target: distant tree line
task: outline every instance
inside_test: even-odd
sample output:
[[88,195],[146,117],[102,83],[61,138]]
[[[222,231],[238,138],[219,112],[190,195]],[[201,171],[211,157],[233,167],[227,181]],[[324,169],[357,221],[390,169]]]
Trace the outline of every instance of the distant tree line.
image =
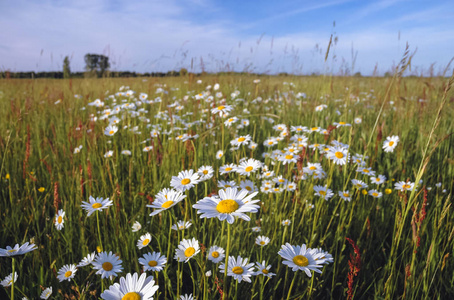
[[[22,78],[26,79],[43,78],[53,78],[57,79],[64,78],[69,78],[64,76],[64,72],[55,71],[47,72],[16,72],[4,71],[0,73],[0,78]],[[102,76],[107,77],[169,77],[181,76],[179,71],[157,72],[150,72],[142,73],[126,71],[109,71]],[[85,72],[70,72],[70,78],[86,78],[88,74]],[[201,73],[194,75],[198,76],[202,74]]]

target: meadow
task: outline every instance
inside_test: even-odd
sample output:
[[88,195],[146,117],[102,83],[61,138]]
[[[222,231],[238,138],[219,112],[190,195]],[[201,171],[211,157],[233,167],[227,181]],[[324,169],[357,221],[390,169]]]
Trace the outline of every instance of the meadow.
[[[454,297],[454,220],[452,202],[454,166],[454,106],[453,80],[445,77],[401,77],[397,71],[392,77],[262,76],[233,74],[155,78],[133,78],[0,80],[0,274],[2,298],[12,297],[14,281],[14,298],[85,299],[164,299],[261,299],[447,299]],[[36,247],[14,249],[28,242]],[[6,278],[15,271],[17,281]]]

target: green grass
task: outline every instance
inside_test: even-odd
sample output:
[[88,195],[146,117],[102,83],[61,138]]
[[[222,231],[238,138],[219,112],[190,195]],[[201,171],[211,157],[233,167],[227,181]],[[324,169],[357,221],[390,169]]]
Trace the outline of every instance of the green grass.
[[[361,266],[353,284],[354,299],[394,299],[404,297],[408,299],[448,299],[454,296],[454,274],[453,251],[454,219],[451,206],[454,174],[453,92],[444,93],[448,78],[420,78],[260,77],[261,83],[253,84],[254,77],[241,75],[211,76],[198,78],[102,79],[46,80],[0,80],[0,215],[0,248],[32,240],[39,248],[16,259],[17,279],[15,297],[26,295],[30,299],[39,297],[43,287],[53,286],[53,297],[98,298],[101,291],[101,279],[90,267],[79,268],[73,281],[60,283],[55,275],[64,264],[78,263],[85,255],[96,250],[99,238],[95,214],[89,217],[80,206],[89,196],[111,198],[113,206],[99,214],[103,250],[117,253],[122,259],[123,272],[118,277],[130,272],[142,272],[139,257],[152,250],[169,256],[166,269],[158,274],[159,299],[175,299],[178,294],[192,293],[199,299],[218,299],[219,295],[215,281],[224,277],[215,264],[207,261],[204,250],[187,263],[177,263],[173,256],[180,239],[194,237],[208,249],[212,244],[227,248],[227,225],[217,219],[199,219],[192,205],[207,195],[218,191],[216,180],[226,180],[227,176],[215,172],[214,178],[190,190],[183,202],[157,216],[149,217],[152,210],[145,205],[162,189],[170,187],[170,179],[181,171],[210,165],[217,171],[224,163],[236,163],[244,156],[260,159],[279,175],[286,177],[298,171],[262,158],[262,153],[271,151],[262,144],[266,138],[278,135],[264,117],[274,119],[277,124],[329,127],[333,122],[346,121],[354,126],[334,129],[329,136],[308,134],[310,144],[337,140],[350,145],[350,153],[368,153],[367,166],[389,179],[380,189],[384,196],[378,199],[356,192],[350,202],[342,201],[336,192],[346,189],[353,190],[349,180],[359,178],[374,188],[367,177],[358,173],[352,164],[343,167],[335,166],[317,152],[308,149],[301,163],[320,162],[329,176],[323,180],[311,179],[297,181],[298,191],[275,194],[260,193],[254,198],[262,200],[259,213],[249,214],[251,221],[236,220],[231,226],[230,255],[249,258],[251,262],[266,260],[275,276],[269,280],[253,277],[251,283],[238,283],[227,276],[228,296],[240,299],[259,299],[261,289],[265,299],[332,299],[347,298],[349,261],[354,252],[346,238],[352,239],[358,246],[361,256]],[[128,85],[136,94],[147,93],[149,99],[162,98],[162,102],[142,105],[147,111],[139,114],[145,118],[124,117],[115,136],[107,137],[103,133],[108,121],[90,122],[90,115],[100,110],[86,104],[117,92],[121,85]],[[295,273],[283,264],[278,252],[285,242],[323,249],[333,255],[334,262],[323,267],[322,274],[314,273],[311,279],[301,271]],[[213,117],[201,110],[214,108],[213,104],[195,100],[191,97],[217,82],[228,103],[234,105],[232,116],[249,119],[250,126],[240,129],[223,127],[218,116]],[[190,126],[189,132],[201,135],[192,142],[181,142],[164,135],[142,144],[151,134],[147,124],[161,124],[163,131],[184,125],[154,118],[159,110],[182,116],[187,112],[186,121],[215,121],[211,130],[203,123]],[[250,134],[258,146],[255,150],[228,151],[233,137]],[[408,180],[415,182],[421,173],[423,182],[412,196],[394,189],[394,182]],[[314,195],[313,185],[326,185],[336,194],[328,202]],[[399,135],[400,141],[393,153],[385,153],[382,148],[383,141],[390,135]],[[169,231],[169,223],[192,218],[193,225],[183,232]],[[66,212],[63,231],[56,230],[53,219],[57,211],[56,204]],[[11,273],[11,259],[0,256],[0,275],[2,279]],[[153,236],[150,247],[140,250],[135,246],[139,237],[147,232]],[[425,219],[419,224],[415,218],[424,204],[424,190],[428,187]],[[253,243],[258,235],[268,236],[272,241],[262,249]],[[229,95],[237,89],[244,102],[235,102]],[[130,228],[136,220],[142,224],[141,232],[133,233]],[[185,107],[180,112],[166,106],[176,101]],[[217,160],[215,154],[223,145],[226,155],[222,160]],[[140,135],[121,128],[126,125],[139,127]],[[438,126],[432,131],[439,107],[442,107]],[[228,178],[237,182],[246,177],[230,174]],[[322,113],[314,110],[319,104],[329,105]],[[168,93],[154,94],[159,83]],[[428,163],[420,174],[420,163],[428,157]],[[293,221],[287,228],[280,224],[285,218]],[[286,140],[270,149],[285,149]],[[113,158],[103,158],[108,149],[114,151]],[[301,100],[294,96],[301,91],[308,96]],[[141,151],[147,145],[155,146],[151,152]],[[74,148],[83,144],[82,152],[74,154]],[[125,148],[131,151],[131,156],[120,155]],[[261,226],[261,233],[251,232],[254,226]],[[362,117],[362,124],[353,124],[356,117]],[[258,96],[264,100],[260,103],[250,103]],[[172,137],[187,131],[174,130]],[[384,108],[374,128],[382,103]],[[211,277],[203,276],[208,269],[212,271]],[[104,288],[111,284],[111,280],[104,280]],[[261,180],[251,177],[257,187]],[[387,188],[394,190],[388,195],[383,192]],[[189,92],[189,101],[181,100]]]

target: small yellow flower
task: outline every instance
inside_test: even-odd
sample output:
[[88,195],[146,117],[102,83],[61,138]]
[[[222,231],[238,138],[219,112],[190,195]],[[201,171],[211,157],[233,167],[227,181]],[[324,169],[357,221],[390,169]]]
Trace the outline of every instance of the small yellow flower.
[[45,191],[45,188],[44,187],[40,187],[38,190],[40,193],[41,191],[41,193]]
[[8,179],[6,180],[10,179],[10,174],[8,174],[10,173],[6,174],[5,179]]
[[387,194],[391,194],[392,192],[392,190],[388,188],[389,189],[385,189],[385,193]]
[[102,250],[100,246],[96,246],[98,247],[96,248],[98,253],[102,252]]
[[32,171],[31,170],[30,175],[34,175],[34,172]]
[[363,195],[367,195],[368,194],[367,190],[364,189],[361,191]]

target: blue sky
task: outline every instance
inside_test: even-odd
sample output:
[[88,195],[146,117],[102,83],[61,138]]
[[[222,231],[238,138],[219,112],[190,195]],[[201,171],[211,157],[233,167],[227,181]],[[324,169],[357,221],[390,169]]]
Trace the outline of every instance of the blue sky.
[[[413,51],[417,48],[412,71],[418,73],[427,72],[434,62],[435,73],[442,71],[454,55],[454,2],[450,1],[407,0],[357,1],[336,0],[330,1],[231,1],[199,0],[127,1],[89,0],[67,1],[45,0],[40,1],[22,0],[0,1],[0,70],[23,71],[38,71],[61,70],[63,56],[70,55],[72,71],[82,71],[84,67],[83,57],[87,52],[109,55],[113,70],[125,70],[143,72],[177,70],[184,67],[197,73],[203,68],[209,71],[223,71],[228,70],[267,73],[287,72],[301,74],[309,74],[313,72],[337,72],[347,69],[371,75],[376,65],[381,75],[400,60],[407,41]],[[331,34],[338,37],[338,41],[331,50],[329,60],[324,63],[324,56]],[[352,67],[352,48],[357,55],[356,63]]]

